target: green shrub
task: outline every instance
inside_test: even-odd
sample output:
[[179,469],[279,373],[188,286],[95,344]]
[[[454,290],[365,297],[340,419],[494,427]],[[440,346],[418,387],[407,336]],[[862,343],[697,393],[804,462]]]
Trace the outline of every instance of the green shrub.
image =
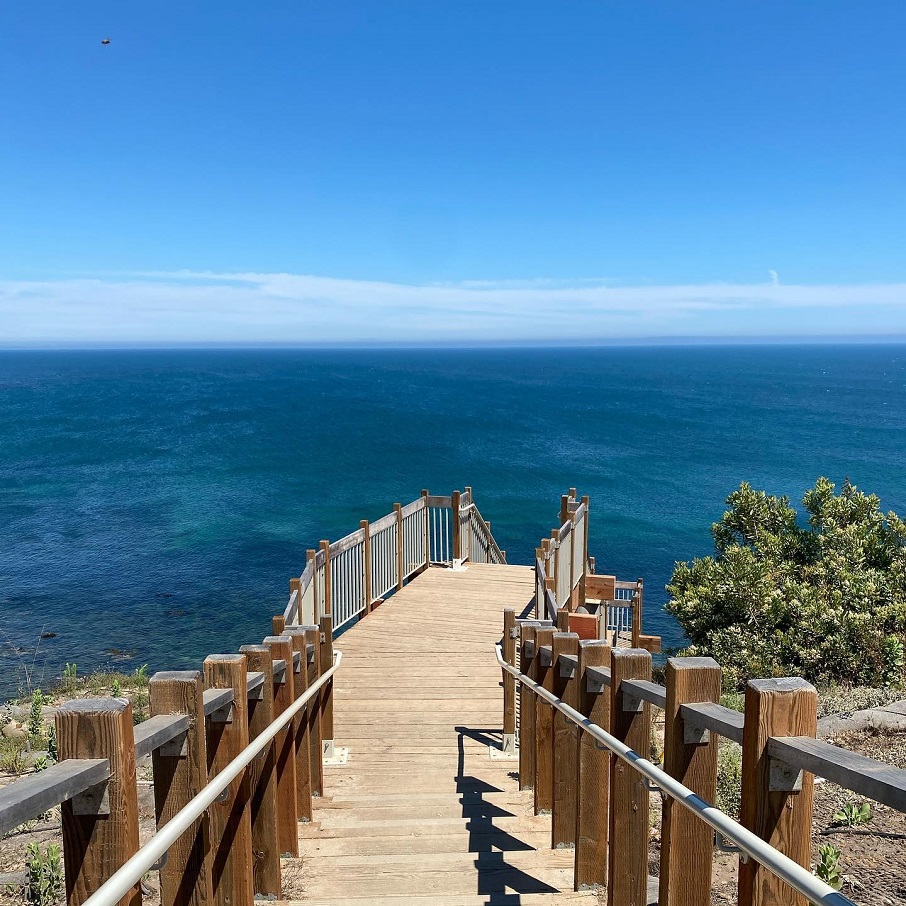
[[40,689],[35,689],[32,695],[30,711],[27,726],[29,737],[33,747],[38,748],[42,748],[45,741],[45,737],[42,710],[44,702],[44,697]]
[[116,698],[120,698],[122,694],[121,686],[118,678],[114,678],[111,687],[111,693],[112,697]]
[[833,823],[853,827],[869,823],[872,818],[871,805],[867,802],[862,802],[860,805],[853,801],[845,803],[833,816]]
[[28,845],[26,866],[27,876],[23,889],[24,901],[29,906],[53,906],[60,900],[63,890],[63,877],[60,847],[52,843],[48,845],[46,850],[43,854],[37,842]]
[[819,847],[819,859],[814,872],[816,876],[838,891],[842,885],[842,875],[840,865],[840,851],[830,844]]
[[73,691],[76,687],[78,682],[77,673],[77,664],[67,662],[64,667],[61,679],[61,687],[66,691]]
[[26,751],[26,740],[19,738],[12,738],[0,737],[0,772],[15,775],[23,773],[28,767],[28,759]]
[[906,524],[895,513],[882,514],[877,496],[867,495],[846,481],[837,495],[833,483],[821,477],[803,499],[809,525],[801,527],[788,499],[770,496],[743,483],[727,500],[729,509],[712,528],[716,554],[676,565],[668,590],[672,596],[665,609],[676,617],[693,646],[686,653],[712,656],[720,662],[729,688],[740,688],[748,678],[799,675],[822,685],[833,683],[892,687],[903,682],[906,626]]
[[738,816],[741,802],[742,770],[742,756],[741,747],[734,742],[726,740],[720,740],[718,746],[717,799],[715,804],[720,810],[734,818]]

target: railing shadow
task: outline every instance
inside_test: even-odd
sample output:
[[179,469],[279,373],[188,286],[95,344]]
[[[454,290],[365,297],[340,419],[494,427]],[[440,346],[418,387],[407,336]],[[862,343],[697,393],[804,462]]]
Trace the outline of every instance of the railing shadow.
[[558,889],[536,878],[506,861],[505,852],[535,851],[535,847],[494,824],[495,819],[517,816],[511,812],[484,799],[487,793],[504,791],[499,788],[465,772],[465,739],[472,739],[481,745],[500,747],[503,733],[498,729],[483,729],[457,726],[458,752],[457,784],[463,815],[467,822],[469,852],[476,854],[477,894],[487,897],[487,906],[516,906],[521,903],[521,894],[558,893]]

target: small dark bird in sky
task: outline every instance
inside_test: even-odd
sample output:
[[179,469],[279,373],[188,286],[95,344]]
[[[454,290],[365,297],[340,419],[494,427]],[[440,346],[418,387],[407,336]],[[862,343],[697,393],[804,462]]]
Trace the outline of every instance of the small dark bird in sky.
[[111,42],[109,37],[107,37],[101,40],[102,45],[109,45]]

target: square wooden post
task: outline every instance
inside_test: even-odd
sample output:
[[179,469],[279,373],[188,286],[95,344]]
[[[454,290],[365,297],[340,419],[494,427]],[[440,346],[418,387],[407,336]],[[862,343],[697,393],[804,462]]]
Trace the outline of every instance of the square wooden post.
[[[155,673],[148,684],[151,716],[182,714],[188,716],[191,722],[186,734],[152,751],[156,823],[158,831],[207,784],[207,771],[202,673],[198,671],[173,671]],[[160,869],[161,906],[210,906],[212,895],[209,823],[208,814],[203,814],[169,850],[166,862]]]
[[462,559],[462,547],[460,514],[461,494],[459,490],[455,490],[452,494],[451,512],[452,552],[452,559]]
[[[273,743],[276,755],[278,843],[281,855],[299,857],[297,823],[298,819],[295,736],[293,725],[291,724],[278,732]],[[294,701],[293,651],[291,637],[281,635],[265,637],[264,642],[270,649],[274,661],[280,660],[284,661],[284,669],[274,677],[274,711],[275,717],[283,713]]]
[[[519,741],[519,790],[534,789],[536,739],[535,738],[535,694],[524,685],[520,692],[519,705],[520,722]],[[536,675],[535,641],[537,624],[532,622],[521,622],[520,627],[521,663],[521,672],[533,680]]]
[[[324,706],[328,698],[326,689],[322,689],[309,703],[305,712],[308,724],[308,734],[310,749],[312,796],[319,797],[324,796],[323,763],[323,734],[325,729],[330,732],[332,742],[333,725],[332,697],[328,716]],[[311,648],[311,656],[307,663],[307,680],[309,688],[317,682],[321,674],[322,653],[324,646],[321,641],[321,630],[319,626],[306,626],[306,648]],[[322,617],[322,625],[331,625],[332,621],[328,614]]]
[[[248,767],[251,792],[251,813],[254,893],[256,897],[281,899],[282,895],[277,813],[276,751],[272,742]],[[269,645],[243,645],[239,651],[247,657],[249,672],[260,672],[264,674],[264,683],[256,691],[260,697],[253,694],[249,699],[249,737],[251,742],[269,727],[274,718],[273,661]]]
[[[138,813],[132,707],[126,699],[77,699],[62,704],[55,717],[59,759],[108,759],[111,777],[105,782],[61,804],[66,895],[68,906],[79,906],[139,849]],[[140,886],[137,882],[119,902],[119,906],[141,906]]]
[[[553,801],[553,708],[539,696],[535,696],[535,729],[536,741],[535,764],[534,803],[535,814],[551,813]],[[536,681],[545,689],[552,692],[554,680],[551,653],[554,631],[553,627],[540,627],[536,633],[536,657],[535,661]]]
[[[315,766],[311,762],[311,744],[310,729],[304,708],[301,713],[296,715],[292,722],[294,737],[294,750],[296,761],[296,794],[298,819],[304,822],[310,822],[313,817],[312,798],[314,794],[314,780]],[[307,690],[309,685],[306,646],[306,626],[289,627],[285,632],[291,638],[293,653],[293,671],[294,691],[293,700],[300,698]],[[298,665],[294,664],[298,654]]]
[[[320,711],[319,718],[320,722],[322,755],[324,759],[332,760],[335,756],[334,729],[334,687],[333,680],[329,679],[321,691],[318,706]],[[333,665],[334,657],[333,653],[332,620],[331,616],[325,616],[320,623],[319,675],[327,672]]]
[[[504,753],[515,754],[516,748],[516,678],[503,669],[503,689],[504,693],[502,749]],[[515,610],[507,607],[504,611],[504,625],[502,643],[502,655],[507,664],[515,667],[517,634],[515,614]]]
[[[575,843],[576,821],[576,802],[578,771],[578,726],[561,713],[557,711],[554,716],[553,751],[552,848],[572,847]],[[578,669],[559,659],[562,654],[578,658],[579,638],[576,633],[558,632],[553,635],[553,693],[566,704],[576,709],[579,705]]]
[[[610,860],[609,867],[608,906],[646,906],[649,828],[649,796],[646,779],[621,758],[613,757],[611,767]],[[625,679],[651,679],[651,654],[645,650],[630,648],[613,648],[611,654],[611,733],[643,757],[648,757],[650,745],[650,705],[623,691],[622,684]]]
[[404,548],[402,506],[398,502],[393,504],[393,510],[396,520],[395,524],[397,577],[396,591],[402,590],[404,583]]
[[368,520],[360,520],[360,528],[363,532],[363,583],[364,611],[366,615],[371,613],[373,600],[372,589],[372,583],[371,540]]
[[[814,783],[814,775],[807,772],[793,773],[772,762],[766,750],[770,736],[817,736],[817,694],[814,687],[801,678],[751,679],[746,686],[742,762],[742,795],[739,822],[803,867],[809,867]],[[738,885],[738,906],[806,906],[806,899],[753,860],[739,864]]]
[[328,614],[332,613],[332,588],[331,565],[330,543],[326,540],[321,540],[319,546],[324,559],[324,573],[323,582],[324,606],[323,613]]
[[430,540],[431,535],[430,528],[430,513],[428,503],[429,492],[428,489],[422,489],[421,494],[424,501],[424,507],[425,521],[424,526],[425,548],[425,555],[424,568],[428,569],[431,561]]
[[[234,779],[227,788],[223,801],[213,803],[209,808],[211,841],[213,846],[212,879],[215,906],[251,906],[254,895],[252,873],[252,853],[249,775],[245,772]],[[217,776],[248,744],[247,658],[241,654],[210,655],[204,662],[205,685],[209,688],[232,688],[234,699],[232,705],[209,716],[206,728],[206,736],[209,776]]]
[[[607,881],[611,755],[608,750],[587,733],[580,732],[578,743],[578,793],[574,885],[576,890],[599,887],[605,889]],[[592,680],[587,672],[589,667],[609,668],[611,648],[605,641],[594,639],[579,641],[579,711],[597,725],[609,732],[611,727],[610,712],[611,699],[609,688]]]
[[[718,735],[687,726],[680,713],[681,705],[697,702],[719,702],[721,690],[721,668],[713,658],[669,658],[666,669],[666,689],[664,770],[710,804],[716,800]],[[667,795],[663,804],[659,901],[662,906],[696,906],[709,900],[711,887],[713,830],[698,818]]]

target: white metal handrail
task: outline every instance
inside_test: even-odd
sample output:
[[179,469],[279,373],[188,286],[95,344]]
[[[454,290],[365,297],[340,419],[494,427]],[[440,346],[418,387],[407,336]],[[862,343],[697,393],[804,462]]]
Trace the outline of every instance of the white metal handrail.
[[497,661],[501,668],[510,674],[617,756],[628,763],[662,791],[694,814],[746,854],[796,890],[817,906],[856,906],[853,902],[711,804],[702,799],[691,790],[567,704],[504,660],[499,642],[495,647]]
[[331,678],[341,664],[342,652],[335,651],[333,664],[309,689],[278,717],[178,812],[142,847],[93,894],[84,902],[83,906],[115,906],[130,890],[163,856],[229,785]]

